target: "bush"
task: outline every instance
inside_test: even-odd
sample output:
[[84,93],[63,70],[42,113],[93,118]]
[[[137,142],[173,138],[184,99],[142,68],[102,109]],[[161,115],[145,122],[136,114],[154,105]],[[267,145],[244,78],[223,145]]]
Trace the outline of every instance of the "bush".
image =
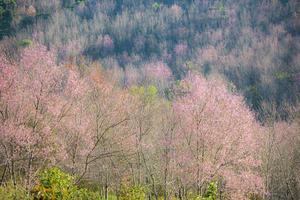
[[199,200],[217,200],[217,193],[218,191],[217,182],[210,182],[205,192],[202,197],[194,194],[196,193],[191,193],[188,195],[188,199]]
[[101,197],[99,193],[90,191],[86,189],[80,189],[78,190],[74,190],[70,195],[68,199],[73,200],[73,199],[76,200],[97,200],[95,199],[100,200],[101,198]]
[[39,181],[40,183],[33,188],[32,193],[36,198],[41,199],[67,199],[69,196],[72,190],[74,190],[73,178],[69,175],[61,171],[60,169],[56,168],[51,168],[53,169],[46,170],[40,174]]
[[24,39],[19,41],[18,40],[18,45],[22,47],[27,47],[31,45],[32,43],[33,42],[29,39]]
[[123,185],[121,191],[120,200],[144,200],[146,198],[145,189],[144,187],[138,186],[134,186],[130,187]]
[[14,186],[11,184],[9,184],[4,187],[0,187],[0,199],[7,200],[20,200],[18,199],[27,200],[32,200],[33,198],[29,196],[24,188],[20,186]]
[[33,195],[35,199],[50,200],[50,199],[73,200],[93,200],[100,199],[100,195],[98,193],[89,191],[86,189],[79,189],[75,186],[74,182],[74,178],[68,174],[64,173],[60,169],[56,168],[51,168],[53,169],[46,170],[41,173],[39,179],[39,184],[34,187],[32,191],[32,195]]
[[217,183],[215,182],[211,182],[208,186],[207,190],[204,196],[204,199],[202,200],[216,200],[218,190]]

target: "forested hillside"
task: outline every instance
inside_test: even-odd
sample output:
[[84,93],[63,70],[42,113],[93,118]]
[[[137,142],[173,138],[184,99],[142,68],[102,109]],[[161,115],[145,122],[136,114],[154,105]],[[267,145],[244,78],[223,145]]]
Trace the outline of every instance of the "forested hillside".
[[94,0],[0,0],[0,199],[121,199],[125,200],[162,199],[166,200],[181,199],[219,200],[224,199],[279,200],[300,200],[300,2],[296,0]]

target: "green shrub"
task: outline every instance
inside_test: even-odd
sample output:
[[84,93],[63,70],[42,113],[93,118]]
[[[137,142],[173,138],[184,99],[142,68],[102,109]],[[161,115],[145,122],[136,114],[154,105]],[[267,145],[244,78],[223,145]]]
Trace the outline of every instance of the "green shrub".
[[204,196],[204,200],[216,200],[217,196],[218,189],[217,184],[216,182],[211,182],[208,186],[207,190]]
[[121,189],[121,191],[120,200],[143,200],[147,197],[146,196],[145,188],[140,186],[134,186],[130,187],[123,185]]
[[90,191],[86,189],[77,189],[79,190],[75,190],[70,194],[69,199],[71,200],[75,199],[73,200],[97,200],[95,199],[100,200],[101,198],[101,197],[99,193]]
[[286,80],[290,78],[291,76],[288,72],[278,71],[280,72],[276,72],[275,75],[276,79],[281,80]]
[[41,173],[39,179],[39,184],[33,188],[32,193],[36,198],[41,199],[67,199],[74,188],[73,178],[69,175],[61,171],[60,169],[56,168],[51,168],[53,169],[46,170]]
[[217,193],[218,191],[217,182],[210,182],[206,189],[205,193],[201,196],[199,196],[194,193],[189,193],[188,195],[188,199],[199,200],[217,200]]
[[26,200],[32,200],[33,198],[29,196],[24,188],[20,186],[14,186],[11,184],[9,184],[4,187],[0,187],[0,199],[7,200],[21,200],[19,199]]
[[156,99],[158,91],[156,87],[153,85],[149,85],[148,87],[138,86],[132,86],[130,89],[130,93],[141,98],[143,100],[148,103],[150,103],[154,101]]
[[156,2],[152,4],[152,8],[156,10],[160,9],[161,8],[161,4],[157,2]]
[[50,200],[54,199],[65,200],[93,200],[100,199],[100,195],[98,193],[89,191],[86,189],[78,189],[74,183],[74,178],[68,174],[64,173],[58,168],[52,168],[47,170],[46,170],[41,173],[39,179],[39,184],[34,187],[32,191],[32,195],[33,195],[35,199]]
[[[106,199],[111,200],[117,200],[118,199],[116,195],[112,194],[108,194],[108,198]],[[106,200],[105,197],[102,197],[101,200]]]
[[18,45],[22,47],[27,47],[31,45],[32,43],[33,42],[29,39],[24,39],[19,41],[18,40]]

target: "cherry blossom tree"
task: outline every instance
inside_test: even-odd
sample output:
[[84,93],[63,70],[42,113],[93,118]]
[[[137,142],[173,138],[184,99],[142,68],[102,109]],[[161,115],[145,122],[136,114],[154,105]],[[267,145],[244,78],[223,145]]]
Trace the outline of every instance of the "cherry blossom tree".
[[34,173],[40,167],[48,163],[55,162],[55,157],[60,150],[54,134],[52,125],[56,123],[58,119],[55,118],[50,102],[56,101],[62,85],[62,75],[61,71],[55,63],[53,53],[48,51],[45,47],[38,45],[24,49],[19,63],[9,63],[1,54],[1,86],[0,90],[1,98],[1,120],[0,124],[1,150],[1,154],[5,155],[4,160],[5,165],[13,182],[16,183],[16,173],[21,172],[25,173],[26,181],[26,185],[30,187]]
[[177,154],[176,149],[176,144],[179,142],[177,136],[178,131],[177,130],[179,124],[171,104],[163,101],[162,104],[161,111],[159,112],[165,113],[158,118],[158,122],[159,124],[155,142],[155,146],[157,158],[159,158],[154,161],[157,163],[158,167],[156,167],[157,173],[163,187],[163,195],[165,200],[169,199],[175,193],[176,183],[176,178],[174,175],[176,171],[176,162],[175,164]]
[[163,89],[167,87],[170,85],[172,78],[172,73],[170,69],[166,64],[161,61],[155,61],[157,62],[153,62],[147,63],[144,67],[143,71],[144,79],[144,84],[148,85],[151,84],[156,85],[159,89]]
[[175,54],[178,56],[183,56],[187,54],[188,48],[187,44],[183,43],[180,43],[176,45],[174,49]]
[[[130,151],[130,138],[125,135],[128,131],[125,125],[128,120],[129,98],[128,93],[117,88],[105,81],[98,70],[92,70],[90,76],[82,75],[72,66],[65,67],[56,65],[54,55],[43,46],[35,44],[23,50],[19,63],[10,63],[1,55],[0,93],[1,101],[1,116],[0,131],[1,145],[0,152],[4,159],[3,163],[14,183],[16,183],[16,173],[25,172],[28,189],[36,173],[41,168],[49,165],[56,164],[68,169],[74,174],[78,175],[78,182],[86,177],[90,171],[90,166],[103,158]],[[120,134],[116,129],[125,133]]]
[[93,169],[90,168],[91,165],[106,165],[104,162],[105,158],[117,156],[130,150],[130,139],[127,134],[128,132],[126,128],[127,121],[129,120],[128,113],[129,98],[128,93],[116,88],[113,84],[108,83],[102,76],[100,71],[96,69],[92,71],[89,77],[81,78],[77,75],[77,77],[69,77],[66,89],[69,88],[72,95],[73,100],[70,101],[74,103],[69,116],[65,120],[62,130],[65,130],[64,137],[65,146],[69,147],[68,153],[72,159],[70,164],[73,172],[79,175],[78,182],[84,178],[88,178],[93,173]]
[[[179,130],[180,143],[178,145],[177,155],[178,175],[183,183],[187,185],[195,186],[198,195],[203,194],[204,185],[214,180],[220,180],[221,176],[225,181],[225,186],[229,196],[235,199],[243,199],[251,192],[261,191],[263,187],[263,183],[261,178],[255,171],[260,165],[260,161],[256,154],[259,146],[258,139],[259,127],[252,114],[247,108],[244,103],[242,97],[230,93],[222,82],[214,78],[207,80],[200,76],[190,74],[181,82],[182,90],[181,97],[178,98],[174,104],[177,115],[181,122],[181,126]],[[184,176],[184,174],[191,174],[191,176]]]
[[265,199],[295,199],[299,198],[299,193],[300,181],[297,174],[299,174],[300,170],[297,163],[298,163],[300,158],[299,149],[300,139],[299,134],[299,117],[296,117],[293,121],[285,122],[276,122],[270,119],[266,125],[265,131],[263,159],[263,170],[265,189],[266,190],[265,195]]

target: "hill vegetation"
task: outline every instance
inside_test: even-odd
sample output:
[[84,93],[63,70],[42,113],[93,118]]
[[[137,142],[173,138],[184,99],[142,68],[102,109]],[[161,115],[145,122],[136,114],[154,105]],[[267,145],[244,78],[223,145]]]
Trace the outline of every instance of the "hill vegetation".
[[0,199],[166,199],[193,199],[210,200],[233,199],[296,200],[300,198],[300,147],[300,106],[300,3],[296,0],[139,0],[51,0],[47,1],[29,0],[0,0]]

